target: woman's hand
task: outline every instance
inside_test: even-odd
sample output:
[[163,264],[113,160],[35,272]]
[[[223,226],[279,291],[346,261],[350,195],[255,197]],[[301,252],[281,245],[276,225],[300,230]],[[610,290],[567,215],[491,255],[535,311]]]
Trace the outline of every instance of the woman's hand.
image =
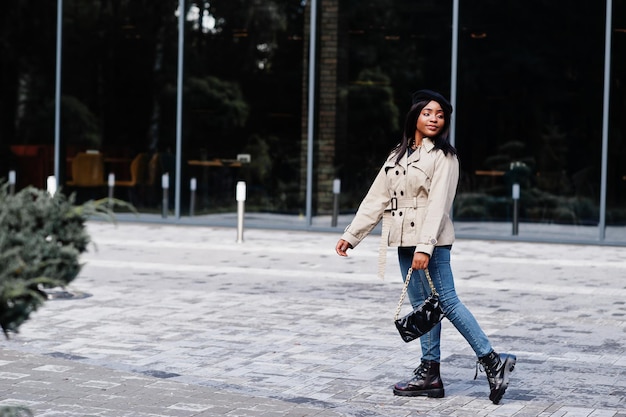
[[352,249],[352,245],[348,242],[340,238],[336,246],[336,251],[338,255],[343,256],[348,256],[347,251],[348,249]]
[[430,258],[431,257],[427,254],[422,252],[415,252],[414,255],[411,268],[414,270],[427,269],[428,265]]

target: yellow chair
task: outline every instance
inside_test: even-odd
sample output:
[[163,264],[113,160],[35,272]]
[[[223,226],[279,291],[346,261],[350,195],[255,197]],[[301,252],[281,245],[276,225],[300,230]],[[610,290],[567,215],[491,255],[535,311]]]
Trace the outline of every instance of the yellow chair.
[[105,185],[104,176],[104,159],[102,153],[80,152],[72,159],[71,167],[72,175],[72,180],[68,181],[66,185],[77,187],[100,187]]
[[140,153],[131,161],[130,168],[131,180],[115,180],[115,186],[126,187],[133,187],[144,184],[146,180],[145,175],[147,167],[146,159],[147,155],[144,153]]

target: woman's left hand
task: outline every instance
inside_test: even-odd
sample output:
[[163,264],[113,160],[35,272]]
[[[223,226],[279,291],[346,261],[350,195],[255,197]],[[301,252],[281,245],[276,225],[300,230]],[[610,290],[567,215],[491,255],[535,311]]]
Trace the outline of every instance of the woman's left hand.
[[415,252],[412,263],[412,269],[415,270],[425,269],[429,266],[428,265],[430,258],[431,257],[427,254],[422,252]]

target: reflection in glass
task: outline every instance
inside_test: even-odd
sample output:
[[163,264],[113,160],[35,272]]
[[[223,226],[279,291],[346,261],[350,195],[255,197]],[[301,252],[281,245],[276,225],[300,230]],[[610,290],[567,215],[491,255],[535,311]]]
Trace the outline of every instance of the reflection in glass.
[[[313,190],[306,189],[309,2],[221,0],[185,2],[182,144],[181,155],[176,155],[176,120],[178,33],[178,1],[87,2],[64,0],[63,72],[61,110],[61,185],[81,199],[106,197],[109,174],[114,176],[115,196],[132,202],[142,213],[161,215],[164,202],[161,178],[168,173],[167,211],[174,207],[176,160],[181,159],[181,215],[191,213],[191,183],[195,184],[193,215],[207,220],[235,211],[235,183],[246,180],[248,213],[269,213],[268,222],[279,222],[279,213],[300,220],[307,190],[313,194],[314,225],[328,226],[335,201],[331,190],[335,179],[341,180],[339,229],[352,216],[388,151],[397,143],[412,91],[426,87],[450,96],[452,27],[452,2],[399,0],[395,1],[319,0],[315,105]],[[513,184],[520,184],[520,237],[596,240],[600,221],[602,112],[604,65],[605,2],[559,4],[543,0],[461,2],[460,13],[455,142],[460,154],[462,174],[453,214],[460,234],[506,237],[511,235]],[[3,64],[0,68],[0,167],[16,171],[17,188],[32,184],[43,188],[53,166],[55,49],[55,2],[27,9],[8,1],[2,14]],[[606,236],[609,241],[626,241],[625,101],[626,0],[613,0],[608,165],[606,176]],[[98,163],[83,167],[85,153]],[[95,175],[88,187],[84,181]]]

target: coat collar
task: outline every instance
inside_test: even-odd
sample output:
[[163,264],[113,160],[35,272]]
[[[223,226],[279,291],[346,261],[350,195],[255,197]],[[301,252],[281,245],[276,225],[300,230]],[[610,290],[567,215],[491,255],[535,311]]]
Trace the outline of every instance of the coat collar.
[[[422,143],[422,149],[419,151],[413,152],[410,156],[401,158],[399,164],[405,167],[412,162],[419,161],[421,156],[421,152],[425,152],[429,153],[433,150],[435,145],[433,141],[429,138],[423,138]],[[388,168],[396,165],[396,160],[397,156],[393,153],[389,155],[389,156],[384,164],[384,166]],[[408,155],[408,151],[407,153],[404,155]]]
[[422,140],[422,144],[421,149],[419,149],[413,152],[407,159],[407,163],[415,162],[420,160],[423,151],[427,153],[431,152],[434,147],[434,142],[429,138],[424,137]]
[[434,147],[435,145],[433,140],[432,142],[432,139],[425,137],[427,138],[423,138],[422,143],[423,148],[425,148],[427,152],[430,152]]

